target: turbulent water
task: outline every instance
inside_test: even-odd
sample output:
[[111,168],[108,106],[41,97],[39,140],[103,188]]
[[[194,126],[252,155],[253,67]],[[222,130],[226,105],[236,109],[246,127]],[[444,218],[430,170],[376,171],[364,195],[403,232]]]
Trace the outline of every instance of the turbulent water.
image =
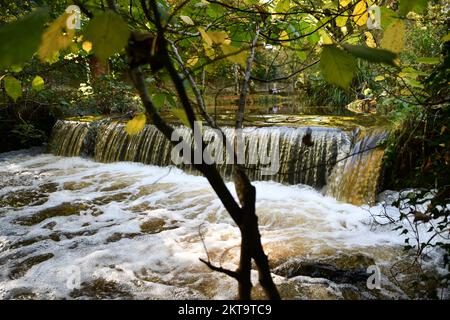
[[[142,299],[235,298],[237,286],[235,281],[221,274],[209,270],[198,258],[206,258],[205,246],[213,263],[232,269],[236,267],[240,241],[239,232],[203,177],[190,175],[172,167],[160,167],[128,162],[119,162],[105,164],[78,157],[61,157],[30,150],[0,155],[0,298],[137,298]],[[301,185],[289,186],[274,182],[254,182],[257,189],[257,207],[264,248],[268,254],[276,283],[284,299],[339,299],[396,298],[415,297],[415,292],[408,291],[408,285],[417,274],[416,270],[408,265],[410,259],[402,249],[404,239],[390,226],[373,225],[371,215],[380,213],[383,206],[361,207],[339,202],[307,186]],[[380,289],[368,289],[364,275],[368,265],[377,264],[381,272]],[[440,255],[432,251],[428,256],[428,265],[435,273],[439,271]],[[319,276],[300,268],[305,263],[323,263]],[[256,299],[264,296],[257,285],[253,293]],[[234,190],[233,183],[228,183],[229,190]],[[398,214],[391,207],[390,214]],[[252,277],[256,285],[256,272]]]

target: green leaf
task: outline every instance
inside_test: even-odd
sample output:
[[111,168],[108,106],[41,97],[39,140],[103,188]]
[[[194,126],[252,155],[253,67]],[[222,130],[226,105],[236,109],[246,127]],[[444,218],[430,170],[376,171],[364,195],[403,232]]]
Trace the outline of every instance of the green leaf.
[[0,27],[0,69],[4,69],[8,68],[12,65],[19,65],[29,60],[37,50],[40,43],[42,34],[44,29],[44,25],[48,16],[48,9],[39,9],[19,20],[7,24]]
[[387,7],[382,6],[380,7],[381,19],[381,25],[383,29],[385,29],[395,20],[397,16],[395,12]]
[[247,59],[248,54],[247,50],[243,50],[239,48],[226,44],[222,44],[221,47],[223,54],[228,57],[226,58],[230,61],[234,63],[237,63],[245,67]]
[[443,36],[441,40],[444,42],[446,42],[450,41],[450,33],[446,34],[448,35]]
[[380,63],[384,63],[395,66],[394,60],[397,58],[397,54],[394,53],[388,50],[372,48],[366,46],[346,45],[342,46],[351,54],[359,58],[366,60],[370,62]]
[[2,80],[4,81],[4,85],[7,95],[10,97],[16,102],[18,98],[22,96],[22,89],[21,82],[12,76],[7,76]]
[[157,93],[153,95],[152,96],[152,101],[154,105],[157,109],[161,109],[164,106],[166,98],[166,94],[162,93]]
[[275,13],[285,13],[289,10],[290,6],[290,0],[279,0],[275,8]]
[[143,113],[139,113],[141,114],[136,115],[133,119],[127,122],[125,129],[129,136],[134,135],[140,132],[144,129],[146,122],[146,115]]
[[321,55],[320,66],[323,75],[327,81],[331,83],[339,86],[347,90],[353,77],[356,70],[356,62],[353,56],[342,50],[333,45],[324,45]]
[[381,43],[381,47],[385,49],[396,53],[400,53],[403,49],[405,37],[406,27],[402,20],[397,20],[390,24],[386,29],[383,36]]
[[420,14],[421,13],[427,8],[427,4],[428,0],[401,0],[399,6],[399,11],[402,16],[406,16],[410,11],[413,11]]
[[125,47],[127,43],[130,32],[127,25],[120,16],[111,11],[107,11],[99,14],[89,21],[84,33],[86,39],[92,42],[94,54],[101,60],[105,60]]
[[441,60],[437,57],[422,57],[417,59],[417,62],[425,64],[429,64],[431,65],[438,64],[440,61]]
[[374,81],[378,82],[381,81],[385,80],[385,77],[381,75],[377,76],[374,78]]
[[184,109],[178,108],[174,109],[171,110],[171,111],[185,126],[190,127],[191,127],[189,121],[185,112]]
[[34,90],[38,92],[41,91],[44,87],[44,81],[42,77],[38,76],[37,76],[33,79],[32,84],[33,91]]

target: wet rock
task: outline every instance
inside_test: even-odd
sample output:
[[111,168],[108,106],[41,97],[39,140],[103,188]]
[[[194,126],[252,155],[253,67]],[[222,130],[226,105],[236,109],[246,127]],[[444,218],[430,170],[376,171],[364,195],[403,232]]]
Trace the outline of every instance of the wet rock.
[[100,191],[105,192],[111,191],[115,191],[119,190],[124,189],[130,186],[131,182],[130,183],[124,182],[116,182],[107,187],[101,188]]
[[370,275],[367,273],[365,268],[340,269],[334,265],[325,263],[318,262],[304,261],[296,259],[292,259],[282,264],[273,271],[275,274],[289,278],[300,276],[306,276],[314,278],[323,278],[328,279],[336,283],[346,283],[353,284],[365,282]]
[[118,194],[108,195],[102,196],[97,198],[93,200],[93,203],[97,205],[104,205],[108,204],[112,202],[119,202],[127,200],[131,195],[131,193],[116,193]]
[[56,192],[58,188],[58,184],[56,183],[48,183],[44,184],[39,187],[41,193],[42,192],[48,194],[48,193],[52,193]]
[[83,189],[88,187],[92,185],[92,183],[90,182],[82,181],[80,182],[65,182],[63,185],[63,189],[65,190],[74,191]]
[[143,233],[152,234],[161,232],[165,230],[169,230],[177,228],[179,226],[173,225],[166,225],[165,220],[160,218],[154,218],[148,220],[144,222],[140,225],[140,228]]
[[60,216],[68,216],[78,214],[83,210],[87,209],[87,206],[85,204],[77,203],[70,203],[66,202],[57,206],[45,209],[31,216],[26,217],[17,219],[16,218],[15,223],[29,226],[37,224],[47,219]]
[[50,259],[54,256],[52,253],[45,253],[47,254],[43,254],[30,257],[17,264],[11,272],[10,271],[9,277],[12,279],[17,279],[24,276],[28,270],[29,270],[34,266]]
[[137,236],[141,234],[138,233],[114,233],[106,239],[106,243],[116,242],[121,240],[122,239],[126,238],[127,239],[132,239]]
[[43,228],[51,230],[53,230],[53,229],[56,225],[57,223],[54,221],[52,221],[46,224],[41,228]]
[[36,190],[19,190],[21,191],[12,192],[5,195],[0,198],[0,207],[12,207],[16,208],[26,206],[36,206],[44,204],[48,199],[47,195],[43,194]]
[[132,299],[132,294],[124,290],[117,283],[113,281],[109,281],[103,278],[99,278],[89,282],[82,282],[80,289],[74,289],[69,295],[73,298],[110,299]]

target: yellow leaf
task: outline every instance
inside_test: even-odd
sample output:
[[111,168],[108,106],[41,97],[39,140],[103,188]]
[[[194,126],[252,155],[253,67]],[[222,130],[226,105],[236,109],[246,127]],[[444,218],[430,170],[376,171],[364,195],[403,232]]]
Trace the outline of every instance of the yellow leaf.
[[333,44],[333,42],[331,38],[327,32],[325,30],[321,29],[320,31],[319,29],[319,33],[322,39],[323,44]]
[[440,131],[440,135],[444,135],[443,134],[447,129],[448,128],[444,125],[445,126],[442,126]]
[[205,31],[204,28],[200,27],[198,29],[200,33],[202,38],[208,46],[210,46],[214,43],[213,42],[209,36]]
[[38,76],[36,76],[32,81],[32,88],[36,91],[41,91],[44,87],[44,81],[42,77]]
[[282,46],[288,46],[291,44],[288,42],[284,40],[289,40],[289,36],[287,32],[283,30],[284,31],[280,32],[279,36],[279,40],[283,40],[280,42]]
[[403,20],[397,20],[389,25],[384,32],[384,34],[381,43],[381,47],[384,49],[389,50],[395,53],[400,53],[403,49],[405,34],[405,26]]
[[209,31],[211,32],[207,32],[207,34],[212,41],[216,44],[221,44],[225,42],[228,38],[228,34],[224,31]]
[[133,119],[127,122],[126,127],[125,129],[128,135],[134,135],[140,132],[144,129],[146,122],[146,115],[143,113],[139,113],[141,114],[136,115]]
[[82,44],[82,46],[83,50],[84,50],[89,53],[92,49],[92,43],[89,41],[84,41]]
[[346,16],[338,16],[336,19],[336,26],[339,27],[343,27],[345,26],[348,19],[348,17]]
[[228,57],[226,58],[230,61],[234,63],[237,63],[245,67],[248,53],[247,54],[246,50],[242,50],[240,49],[227,44],[222,44],[221,47],[223,54]]
[[372,34],[368,31],[367,31],[364,33],[366,37],[366,41],[365,41],[368,47],[372,48],[376,48],[377,46],[374,38]]
[[54,62],[57,57],[60,50],[63,50],[69,47],[75,34],[74,30],[68,29],[66,23],[70,14],[64,13],[53,22],[51,23],[42,36],[42,40],[38,52],[39,58],[43,61],[49,61]]
[[362,26],[362,25],[366,24],[366,23],[368,19],[367,5],[365,1],[361,0],[356,5],[353,12],[353,18],[355,22],[358,26]]
[[346,7],[351,1],[352,0],[340,0],[340,4],[342,7]]
[[216,56],[214,49],[210,46],[205,43],[203,45],[205,52],[206,56],[210,59],[213,60]]
[[198,61],[198,57],[196,56],[192,57],[187,60],[187,65],[190,67],[192,67],[196,65]]
[[192,19],[188,16],[184,15],[181,15],[180,18],[183,22],[189,25],[194,25],[194,23]]
[[446,42],[450,41],[450,33],[448,33],[448,34],[442,37],[442,41],[445,42]]

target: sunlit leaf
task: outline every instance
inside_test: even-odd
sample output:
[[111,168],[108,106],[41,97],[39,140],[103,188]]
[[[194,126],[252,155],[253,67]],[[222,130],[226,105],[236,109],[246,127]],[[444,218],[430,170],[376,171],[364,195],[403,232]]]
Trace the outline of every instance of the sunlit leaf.
[[333,41],[330,36],[325,30],[321,29],[320,31],[319,29],[319,33],[321,37],[323,44],[333,44]]
[[198,60],[199,60],[197,56],[193,56],[195,57],[192,57],[187,60],[187,64],[189,67],[193,67],[197,64]]
[[417,62],[425,64],[429,64],[431,65],[438,64],[440,61],[441,60],[437,57],[422,57],[417,59]]
[[339,86],[345,89],[349,88],[350,83],[353,78],[354,74],[356,70],[356,62],[354,58],[348,53],[340,49],[333,45],[324,45],[321,55],[320,66],[323,75],[327,81],[331,83]]
[[280,44],[283,46],[288,46],[291,44],[285,40],[289,40],[289,36],[287,32],[283,30],[284,31],[281,31],[279,36],[279,40],[281,40]]
[[400,53],[402,50],[404,45],[405,33],[406,28],[404,22],[401,20],[397,20],[390,24],[386,29],[383,36],[381,43],[381,48],[391,51],[395,53]]
[[49,26],[45,31],[42,37],[42,41],[39,48],[38,52],[39,58],[43,61],[54,62],[58,57],[58,53],[63,50],[69,47],[75,34],[75,30],[67,28],[67,20],[69,17],[69,13],[64,13],[55,20]]
[[125,129],[128,135],[134,135],[140,132],[144,129],[146,122],[146,115],[143,113],[139,113],[141,114],[136,115],[133,119],[128,121],[126,125]]
[[366,42],[365,40],[367,46],[371,48],[376,48],[377,46],[374,38],[372,34],[368,31],[367,31],[363,34],[365,34],[366,40]]
[[205,31],[203,27],[199,27],[198,30],[201,36],[204,41],[208,46],[212,46],[213,42],[209,36]]
[[188,16],[184,15],[180,15],[180,19],[186,24],[190,25],[194,25],[195,24],[192,19]]
[[242,50],[233,46],[225,44],[222,44],[221,47],[223,54],[228,57],[226,58],[231,62],[240,64],[241,65],[245,67],[248,54],[247,50]]
[[32,81],[32,86],[33,90],[37,91],[37,92],[42,90],[44,87],[44,79],[42,77],[38,76],[36,76]]
[[374,81],[378,82],[381,81],[385,80],[385,77],[380,75],[381,76],[376,76],[374,79]]
[[82,44],[82,49],[88,53],[92,50],[92,43],[89,41],[84,41]]
[[343,27],[345,26],[348,19],[348,16],[344,15],[346,16],[338,16],[336,19],[336,26],[339,27]]
[[228,36],[227,32],[223,31],[210,31],[206,33],[212,41],[213,43],[218,44],[223,44],[228,38]]
[[21,82],[14,77],[12,76],[6,76],[3,80],[6,93],[9,97],[10,97],[16,102],[18,98],[22,96],[22,89]]
[[351,0],[340,0],[339,2],[342,7],[346,7],[350,2],[351,4]]
[[290,6],[290,0],[278,0],[277,4],[275,8],[275,13],[285,13],[289,10]]
[[362,0],[358,2],[354,8],[353,14],[353,19],[355,23],[359,26],[365,25],[368,19],[367,5],[365,1],[363,0]]
[[42,34],[44,29],[44,25],[48,17],[48,9],[39,9],[19,20],[8,23],[0,27],[0,69],[6,69],[13,65],[19,65],[29,60],[37,50],[41,41]]
[[215,50],[210,46],[205,43],[203,45],[205,53],[205,54],[209,59],[214,60],[216,56]]
[[86,40],[90,41],[92,44],[94,54],[101,60],[105,60],[125,47],[127,43],[130,32],[127,25],[119,15],[111,11],[106,11],[108,12],[100,13],[90,20],[86,28],[84,33]]

